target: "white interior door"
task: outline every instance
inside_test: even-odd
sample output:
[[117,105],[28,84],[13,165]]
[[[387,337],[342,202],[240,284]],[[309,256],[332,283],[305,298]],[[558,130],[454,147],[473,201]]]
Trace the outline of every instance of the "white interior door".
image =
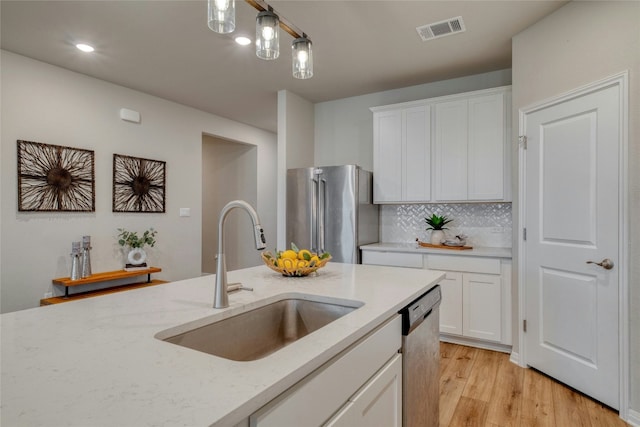
[[[525,113],[522,125],[526,138],[523,211],[526,233],[524,265],[525,317],[527,325],[524,341],[526,363],[614,408],[619,408],[619,241],[619,152],[621,145],[620,114],[620,88],[616,85],[610,85]],[[615,265],[609,269],[588,262],[599,262],[607,258]]]

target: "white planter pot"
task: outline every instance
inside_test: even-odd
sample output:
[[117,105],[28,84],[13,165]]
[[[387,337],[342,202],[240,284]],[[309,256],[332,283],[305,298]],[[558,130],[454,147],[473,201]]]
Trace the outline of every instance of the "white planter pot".
[[128,256],[127,258],[130,264],[135,265],[139,265],[145,263],[147,256],[146,252],[141,248],[134,248],[129,251]]
[[433,245],[440,245],[443,243],[441,243],[445,238],[444,231],[442,230],[432,230],[431,232],[430,243]]

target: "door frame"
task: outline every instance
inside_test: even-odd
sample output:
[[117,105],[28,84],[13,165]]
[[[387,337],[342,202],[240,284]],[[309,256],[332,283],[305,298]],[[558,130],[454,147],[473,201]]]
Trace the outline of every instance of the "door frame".
[[[628,147],[628,117],[629,101],[628,70],[567,92],[535,103],[519,109],[519,135],[524,135],[527,115],[546,108],[580,97],[607,87],[617,87],[620,95],[620,111],[619,126],[620,132],[619,173],[618,177],[619,187],[619,252],[620,256],[618,261],[619,297],[618,307],[619,311],[619,415],[623,420],[627,420],[629,416],[630,373],[629,320],[629,253],[628,249],[629,239],[629,202]],[[518,319],[516,340],[519,344],[519,354],[512,354],[512,360],[523,367],[527,367],[526,349],[523,328],[526,306],[525,277],[525,268],[526,254],[523,230],[526,220],[525,206],[526,158],[525,142],[520,136],[517,141],[519,170],[518,183],[519,192],[518,199],[518,228],[517,232],[518,268]]]

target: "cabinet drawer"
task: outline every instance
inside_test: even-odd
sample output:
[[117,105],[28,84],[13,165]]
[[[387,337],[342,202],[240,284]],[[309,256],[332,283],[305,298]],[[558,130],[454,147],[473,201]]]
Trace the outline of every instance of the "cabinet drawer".
[[462,256],[450,255],[438,255],[428,254],[426,257],[426,268],[440,270],[479,273],[492,274],[501,275],[501,266],[500,259],[496,258],[489,258]]
[[416,253],[390,252],[368,251],[362,251],[362,263],[365,264],[379,265],[416,268],[423,268],[423,255]]
[[368,336],[349,349],[341,356],[328,363],[249,417],[251,427],[271,427],[314,425],[322,425],[364,384],[390,359],[397,353],[401,346],[401,317],[397,315]]

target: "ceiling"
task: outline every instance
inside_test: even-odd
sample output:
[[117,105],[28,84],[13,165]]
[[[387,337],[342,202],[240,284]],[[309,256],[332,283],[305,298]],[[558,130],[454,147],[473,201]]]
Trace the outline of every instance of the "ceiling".
[[[15,1],[1,0],[1,45],[3,49],[273,132],[277,130],[277,91],[286,89],[314,103],[497,70],[511,67],[511,37],[565,4],[561,1],[404,1],[324,0],[270,1],[275,10],[309,35],[313,42],[314,78],[299,81],[291,76],[290,35],[280,31],[281,54],[274,62],[256,58],[253,45],[243,47],[236,44],[231,36],[216,34],[207,28],[207,2],[183,0],[165,1]],[[450,36],[423,42],[414,28],[462,15],[467,31]],[[254,39],[256,10],[241,0],[236,0],[236,34],[246,34]],[[73,46],[79,42],[91,43],[97,50],[85,55]]]

